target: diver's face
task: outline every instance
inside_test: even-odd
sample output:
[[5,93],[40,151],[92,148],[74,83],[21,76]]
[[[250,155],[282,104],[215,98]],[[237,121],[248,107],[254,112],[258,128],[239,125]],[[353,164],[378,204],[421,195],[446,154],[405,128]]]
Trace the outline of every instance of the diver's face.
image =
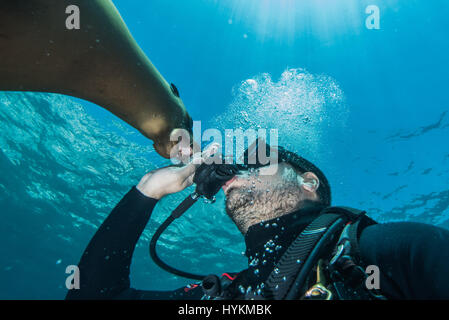
[[242,233],[245,234],[250,226],[262,221],[266,221],[297,209],[298,204],[302,199],[302,192],[296,180],[298,175],[290,165],[281,162],[276,169],[271,166],[262,167],[257,170],[253,170],[243,171],[228,182],[223,187],[226,197],[226,211],[229,216],[234,222]]

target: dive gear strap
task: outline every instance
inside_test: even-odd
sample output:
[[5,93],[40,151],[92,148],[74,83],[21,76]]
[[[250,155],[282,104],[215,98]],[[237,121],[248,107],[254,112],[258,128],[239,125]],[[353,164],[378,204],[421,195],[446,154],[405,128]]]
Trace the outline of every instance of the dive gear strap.
[[[377,223],[365,215],[365,211],[344,207],[330,207],[324,209],[297,237],[282,256],[265,282],[262,294],[252,291],[246,292],[241,290],[251,286],[247,278],[248,269],[239,273],[234,281],[230,282],[225,280],[226,286],[220,285],[217,280],[215,289],[220,287],[220,290],[205,290],[205,296],[209,299],[279,300],[283,299],[290,300],[298,299],[317,300],[330,300],[338,299],[342,300],[355,299],[385,299],[376,292],[372,292],[365,287],[365,280],[367,276],[359,264],[361,264],[358,246],[358,237],[363,228]],[[315,270],[316,277],[312,277]]]
[[[347,207],[330,207],[323,210],[316,219],[305,228],[292,243],[280,259],[266,281],[262,299],[276,300],[311,299],[381,299],[383,296],[370,292],[365,286],[366,273],[359,265],[361,261],[358,246],[358,235],[363,228],[377,222],[364,215],[367,212]],[[311,288],[307,286],[314,269],[317,271],[316,282]],[[246,298],[261,299],[253,294],[249,294]],[[326,275],[330,274],[329,281],[326,281]],[[331,263],[326,262],[329,256]]]
[[157,241],[162,234],[174,220],[180,217],[198,200],[199,196],[197,193],[193,193],[186,198],[171,214],[160,226],[156,231],[152,238],[150,242],[149,251],[150,255],[152,259],[158,266],[167,271],[176,275],[184,277],[198,280],[202,280],[205,276],[186,272],[175,268],[167,264],[158,257],[156,250]]

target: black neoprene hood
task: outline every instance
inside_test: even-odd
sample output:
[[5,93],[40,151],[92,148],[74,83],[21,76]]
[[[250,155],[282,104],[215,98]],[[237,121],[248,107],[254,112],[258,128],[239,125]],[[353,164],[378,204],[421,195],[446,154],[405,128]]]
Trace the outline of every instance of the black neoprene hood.
[[[330,206],[331,202],[331,188],[328,180],[321,170],[311,162],[295,153],[288,150],[281,146],[273,147],[268,144],[263,140],[257,139],[245,152],[243,156],[244,165],[238,168],[245,170],[249,168],[257,168],[268,164],[260,162],[259,156],[259,152],[263,152],[259,147],[265,147],[265,157],[277,157],[277,162],[285,162],[289,164],[301,173],[312,172],[319,178],[319,186],[316,193],[319,195],[322,205],[326,206]],[[272,154],[277,152],[277,156]]]
[[297,154],[287,150],[283,147],[279,146],[278,149],[278,156],[279,162],[285,162],[289,164],[299,171],[303,173],[308,172],[313,172],[318,178],[320,183],[317,192],[319,194],[322,204],[326,206],[330,206],[331,202],[331,189],[328,180],[324,174],[319,168],[309,161],[302,157]]

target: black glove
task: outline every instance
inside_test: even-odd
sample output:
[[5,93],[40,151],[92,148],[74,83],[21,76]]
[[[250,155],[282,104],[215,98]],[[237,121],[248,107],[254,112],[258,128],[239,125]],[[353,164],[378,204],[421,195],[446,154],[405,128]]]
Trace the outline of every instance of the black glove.
[[207,199],[212,200],[214,196],[226,182],[233,178],[239,171],[236,165],[228,164],[207,164],[203,163],[198,168],[195,173],[193,180],[193,182],[197,185],[196,189],[196,193],[207,198]]

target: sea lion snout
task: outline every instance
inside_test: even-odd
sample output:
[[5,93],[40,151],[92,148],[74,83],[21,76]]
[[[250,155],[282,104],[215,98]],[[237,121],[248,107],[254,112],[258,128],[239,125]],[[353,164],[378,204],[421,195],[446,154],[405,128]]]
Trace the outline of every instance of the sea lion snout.
[[179,160],[183,161],[189,158],[193,153],[193,142],[192,133],[185,129],[177,128],[172,130],[170,134],[165,136],[170,138],[168,139],[157,139],[154,144],[154,147],[157,153],[163,157],[168,159],[175,158]]

